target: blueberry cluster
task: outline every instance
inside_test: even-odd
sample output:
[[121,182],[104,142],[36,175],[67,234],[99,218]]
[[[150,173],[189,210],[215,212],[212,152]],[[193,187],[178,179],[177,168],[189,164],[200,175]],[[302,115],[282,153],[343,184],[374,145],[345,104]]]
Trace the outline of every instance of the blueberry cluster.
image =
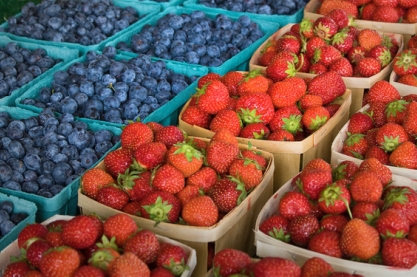
[[111,0],[43,0],[40,4],[36,5],[31,1],[22,7],[20,15],[8,18],[8,26],[4,31],[20,36],[28,37],[33,39],[60,42],[66,42],[75,43],[88,46],[97,44],[126,28],[141,18],[136,9],[130,6],[124,8],[114,5]]
[[28,83],[52,67],[62,60],[51,58],[43,48],[39,48],[32,50],[20,46],[15,42],[9,42],[4,47],[0,47],[0,98],[8,96],[15,90]]
[[23,212],[14,212],[14,203],[8,200],[5,200],[0,202],[0,239],[5,236],[18,224],[26,218],[28,217],[28,214]]
[[252,13],[268,15],[291,15],[295,13],[302,8],[307,4],[308,0],[199,0],[199,3],[209,7],[215,8],[219,8],[231,11]]
[[50,108],[46,108],[39,115],[20,120],[12,118],[8,112],[0,112],[0,187],[35,194],[50,198],[57,194],[67,185],[81,175],[104,155],[119,140],[119,136],[106,129],[101,129],[95,132],[90,131],[86,123],[74,120],[73,116],[69,114],[64,114],[57,117]]
[[173,60],[193,64],[199,64],[205,66],[216,67],[220,66],[226,61],[233,57],[259,39],[264,35],[258,24],[245,15],[240,17],[235,21],[223,14],[219,14],[213,19],[209,18],[203,11],[194,11],[189,14],[184,13],[180,14],[168,13],[158,20],[155,26],[148,24],[144,25],[140,32],[133,35],[129,44],[125,42],[119,42],[115,47],[121,50],[144,54],[169,60]]
[[166,63],[162,60],[152,61],[148,55],[140,55],[129,60],[116,60],[116,47],[108,46],[103,49],[102,54],[92,51],[87,52],[85,63],[75,62],[66,70],[57,71],[54,75],[51,86],[40,88],[39,98],[34,99],[28,98],[22,99],[21,104],[32,105],[42,108],[49,107],[62,114],[69,113],[75,116],[121,124],[127,124],[129,120],[144,119],[151,113],[166,103],[190,85],[198,76],[189,77],[183,74],[177,73],[166,67]]

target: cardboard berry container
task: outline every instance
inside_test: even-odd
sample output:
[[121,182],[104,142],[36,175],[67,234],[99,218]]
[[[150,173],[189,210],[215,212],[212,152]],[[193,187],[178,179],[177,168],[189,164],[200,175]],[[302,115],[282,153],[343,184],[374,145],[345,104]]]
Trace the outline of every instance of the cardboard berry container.
[[[358,28],[368,28],[383,32],[402,34],[404,35],[404,45],[406,45],[411,36],[417,33],[417,23],[392,23],[373,21],[367,20],[355,19],[355,23]],[[318,0],[310,0],[307,4],[304,10],[304,17],[312,19],[316,19],[322,16],[316,12],[322,3]]]
[[[190,277],[195,267],[197,262],[196,251],[192,248],[184,244],[179,242],[160,235],[156,235],[159,242],[164,242],[173,244],[179,246],[185,250],[188,256],[188,259],[186,264],[189,268],[182,273],[179,277]],[[0,252],[0,276],[2,275],[5,268],[10,262],[10,256],[19,256],[21,253],[20,249],[18,248],[17,237],[16,235],[16,239]],[[65,215],[55,215],[42,222],[43,225],[47,225],[47,224],[56,220],[69,220],[73,218],[73,216]]]
[[8,246],[12,242],[16,239],[21,230],[28,224],[35,222],[35,218],[37,210],[37,208],[35,204],[31,202],[14,196],[10,196],[0,192],[0,202],[9,201],[13,203],[13,213],[18,213],[22,212],[27,214],[27,217],[19,223],[7,234],[0,239],[0,250],[1,250]]
[[[352,93],[352,103],[350,109],[350,115],[351,115],[360,109],[363,105],[363,98],[365,89],[369,89],[374,83],[380,80],[388,79],[390,74],[392,70],[392,60],[391,63],[384,68],[379,73],[367,78],[353,77],[342,77],[343,80],[346,86]],[[289,31],[294,24],[287,24],[275,33],[255,51],[249,62],[249,70],[258,69],[264,72],[266,67],[258,65],[257,66],[257,62],[260,56],[262,50],[266,45],[269,39],[276,40],[284,34]],[[389,36],[395,39],[399,42],[399,48],[398,53],[402,50],[404,45],[403,40],[403,35],[399,34],[390,33],[384,32],[385,33],[379,32],[381,35],[384,34]],[[316,76],[316,74],[306,73],[302,73],[300,72],[295,75],[303,78],[312,78]],[[360,27],[363,29],[364,27]]]
[[[169,223],[162,222],[155,226],[155,221],[132,215],[130,215],[136,222],[139,227],[150,230],[157,234],[168,237],[183,243],[191,247],[197,251],[197,264],[192,276],[195,277],[200,277],[207,273],[208,244],[214,242],[215,253],[225,248],[236,248],[251,254],[255,254],[253,230],[258,213],[266,202],[272,196],[273,190],[274,156],[268,152],[260,151],[263,157],[268,160],[268,165],[264,172],[263,178],[261,182],[247,197],[242,203],[231,211],[213,226],[207,227],[200,227]],[[121,211],[111,208],[96,201],[86,196],[78,190],[78,204],[82,214],[89,214],[94,213],[106,218],[117,213],[122,213]],[[97,167],[105,169],[105,165],[102,161]],[[239,147],[245,149],[249,146],[241,144]],[[209,141],[209,139],[201,138],[202,140]]]
[[[274,176],[274,192],[278,190],[282,185],[302,170],[307,163],[311,160],[318,157],[330,162],[330,149],[329,147],[339,131],[348,120],[349,116],[349,111],[351,103],[351,90],[346,90],[345,94],[334,102],[341,104],[339,110],[321,127],[315,132],[301,141],[273,141],[241,138],[237,138],[239,142],[246,145],[249,143],[258,149],[269,152],[274,156],[275,167]],[[184,106],[179,117],[179,127],[184,130],[187,134],[200,137],[210,138],[215,134],[212,131],[198,126],[188,124],[181,119],[183,113],[190,101],[190,99]]]
[[[403,277],[408,277],[417,276],[417,265],[410,269],[404,269],[372,264],[364,263],[343,259],[333,257],[316,252],[303,248],[275,239],[260,231],[259,226],[263,221],[274,214],[277,210],[278,204],[285,193],[294,189],[290,180],[270,198],[261,211],[256,222],[254,231],[255,235],[255,243],[257,251],[257,256],[262,257],[268,257],[268,256],[285,258],[293,261],[301,266],[308,259],[314,256],[319,257],[331,264],[334,270],[353,274],[357,274],[369,277],[390,277],[394,276]],[[417,181],[402,176],[392,175],[393,182],[389,185],[400,186],[409,186],[415,190],[417,189]]]
[[417,87],[412,86],[401,83],[398,82],[399,77],[393,70],[390,75],[389,82],[399,91],[401,95],[405,95],[417,93]]

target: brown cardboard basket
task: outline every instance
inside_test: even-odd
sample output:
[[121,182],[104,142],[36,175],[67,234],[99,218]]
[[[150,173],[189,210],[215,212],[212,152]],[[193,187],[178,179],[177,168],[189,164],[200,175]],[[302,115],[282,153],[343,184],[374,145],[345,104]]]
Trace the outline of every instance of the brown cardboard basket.
[[[196,266],[197,260],[197,256],[196,251],[192,248],[184,244],[174,240],[158,235],[156,235],[159,241],[169,243],[180,246],[182,248],[183,248],[188,256],[188,259],[186,264],[188,267],[179,277],[188,277],[192,276],[193,271]],[[21,252],[18,246],[17,240],[10,244],[10,245],[0,252],[0,277],[3,273],[3,271],[10,262],[10,257],[13,256],[18,257],[21,253]],[[62,215],[55,215],[42,222],[43,225],[47,225],[47,224],[56,220],[70,220],[74,216]]]
[[404,84],[398,82],[399,77],[393,70],[390,75],[389,82],[399,91],[401,95],[416,94],[417,94],[417,87],[412,86]]
[[[347,89],[351,90],[352,94],[352,103],[350,107],[350,115],[351,115],[360,109],[363,105],[363,101],[364,93],[365,89],[369,89],[375,83],[380,80],[388,79],[390,74],[392,70],[392,62],[379,72],[379,73],[367,78],[353,77],[342,77]],[[291,23],[281,28],[275,33],[258,48],[254,53],[249,61],[249,70],[260,69],[263,73],[266,67],[258,65],[257,66],[257,62],[260,56],[261,50],[265,47],[269,40],[276,40],[284,34],[290,30],[293,23]],[[400,47],[398,51],[402,50],[404,45],[403,40],[403,35],[399,34],[384,32],[384,34],[389,36],[395,39],[399,42]],[[312,78],[316,76],[316,74],[306,73],[302,73],[300,72],[295,75],[303,78]],[[379,32],[382,36],[383,33]]]
[[[253,255],[255,253],[253,228],[254,228],[256,219],[260,210],[273,193],[274,156],[268,152],[260,151],[262,155],[268,160],[268,164],[263,176],[261,183],[250,193],[244,201],[225,216],[217,223],[210,227],[199,227],[168,223],[161,222],[155,227],[155,221],[132,215],[130,215],[135,221],[139,227],[150,230],[157,234],[176,240],[189,246],[197,251],[197,264],[191,276],[198,277],[204,276],[207,272],[208,243],[214,242],[215,248],[215,253],[225,248],[234,248],[239,249]],[[94,200],[82,194],[79,189],[78,196],[78,204],[82,214],[96,213],[104,218],[122,212],[101,204]],[[105,164],[102,162],[96,166],[105,169]],[[240,145],[240,149],[246,149],[248,145]],[[204,138],[200,139],[207,141],[210,139]]]
[[[262,257],[279,257],[288,259],[293,261],[300,265],[304,264],[306,260],[314,256],[319,257],[331,264],[334,270],[353,274],[357,274],[369,277],[393,277],[391,276],[408,277],[417,276],[417,265],[410,269],[403,269],[380,265],[364,263],[336,258],[306,249],[275,239],[260,231],[259,226],[265,219],[273,215],[278,210],[278,204],[285,193],[294,189],[290,180],[278,191],[270,198],[261,211],[256,222],[255,231],[255,240],[257,256]],[[389,185],[408,186],[417,189],[417,182],[405,177],[393,175],[393,183]]]
[[[342,105],[337,112],[321,127],[315,132],[301,141],[283,142],[285,141],[274,141],[238,138],[239,142],[246,145],[250,144],[261,150],[272,153],[274,157],[275,166],[274,179],[274,192],[278,190],[282,185],[295,175],[311,160],[319,157],[330,162],[330,145],[337,134],[344,124],[348,121],[349,115],[349,110],[351,102],[351,90],[346,90],[345,94],[340,98],[335,101]],[[179,127],[189,135],[208,138],[212,137],[214,133],[207,129],[188,124],[181,119],[183,113],[190,101],[188,101],[180,112],[179,119]]]

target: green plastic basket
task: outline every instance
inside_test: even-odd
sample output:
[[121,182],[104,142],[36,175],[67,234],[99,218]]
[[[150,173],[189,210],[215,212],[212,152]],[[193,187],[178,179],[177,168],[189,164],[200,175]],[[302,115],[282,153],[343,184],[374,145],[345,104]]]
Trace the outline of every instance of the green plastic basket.
[[162,9],[163,10],[169,7],[174,6],[179,6],[183,5],[183,4],[185,0],[171,0],[163,2],[157,1],[143,0],[145,1],[137,0],[138,2],[143,3],[148,3],[148,2],[152,3],[156,3],[160,5]]
[[105,44],[131,29],[137,29],[141,27],[144,21],[152,17],[160,11],[161,7],[158,3],[154,2],[145,2],[122,0],[113,0],[113,5],[124,8],[130,6],[134,8],[142,18],[127,28],[108,38],[97,44],[85,46],[80,44],[67,42],[56,42],[44,40],[39,40],[26,37],[18,36],[7,32],[8,27],[8,23],[6,22],[0,25],[0,27],[7,31],[5,32],[0,32],[0,35],[5,35],[15,40],[34,43],[40,45],[47,45],[61,47],[66,47],[78,50],[81,54],[83,54],[91,50],[102,50]]

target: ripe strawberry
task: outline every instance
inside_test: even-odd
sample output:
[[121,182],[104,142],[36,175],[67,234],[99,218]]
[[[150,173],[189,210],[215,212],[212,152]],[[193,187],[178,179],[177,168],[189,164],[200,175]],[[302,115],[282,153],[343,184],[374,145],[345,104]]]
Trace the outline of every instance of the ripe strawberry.
[[161,142],[148,142],[150,143],[145,143],[139,146],[133,153],[135,163],[132,167],[139,167],[140,170],[146,169],[150,170],[164,163],[166,158],[165,159],[167,148],[165,144]]
[[250,123],[243,127],[239,135],[239,137],[250,139],[258,139],[260,140],[265,139],[269,136],[270,132],[269,128],[263,123],[261,122],[258,122],[254,123]]
[[315,20],[313,24],[313,30],[316,36],[323,38],[323,39],[328,41],[332,39],[332,38],[337,32],[339,28],[337,23],[330,17],[326,16],[322,17],[320,17]]
[[219,141],[211,141],[207,148],[206,156],[208,165],[214,169],[217,173],[222,174],[227,173],[231,164],[235,158],[237,158],[239,153],[239,149],[237,145],[234,145],[230,143]]
[[414,102],[410,102],[407,108],[406,114],[405,114],[402,127],[403,126],[405,130],[410,136],[415,137],[417,136],[417,112],[416,110],[417,106],[417,102],[413,101]]
[[370,77],[380,72],[381,70],[381,65],[380,61],[372,57],[364,57],[364,58],[360,60],[357,64],[359,74],[363,77]]
[[140,212],[142,217],[150,219],[156,221],[156,225],[160,222],[170,222],[172,223],[177,222],[179,217],[181,206],[180,200],[172,194],[168,192],[162,191],[155,191],[144,198],[140,201],[141,205],[141,210]]
[[300,110],[305,111],[308,107],[315,106],[321,106],[323,105],[323,101],[321,97],[318,95],[306,94],[298,101],[298,105],[300,108]]
[[342,55],[346,55],[352,48],[354,45],[354,40],[353,36],[352,36],[343,29],[342,30],[336,33],[333,37],[330,44],[342,53]]
[[289,51],[295,54],[299,54],[301,47],[301,42],[298,34],[286,33],[280,37],[276,40],[275,51],[277,52],[286,51],[284,50]]
[[389,168],[383,165],[380,161],[375,158],[365,159],[359,166],[359,171],[364,171],[369,170],[375,173],[379,178],[383,186],[385,187],[391,183],[392,181],[392,173],[389,169]]
[[129,215],[121,213],[118,213],[107,218],[103,224],[103,231],[105,236],[109,238],[115,237],[115,241],[118,246],[122,247],[128,238],[138,230],[138,227],[133,219]]
[[372,14],[371,20],[374,21],[392,23],[396,23],[399,21],[400,17],[398,10],[395,6],[381,5],[377,5],[374,10]]
[[120,136],[121,146],[126,149],[134,150],[141,144],[153,141],[154,137],[152,130],[149,126],[144,123],[136,121],[128,124],[124,127]]
[[288,232],[288,228],[289,220],[284,217],[280,215],[272,215],[263,221],[259,226],[259,230],[265,234],[274,238],[285,242],[289,242],[290,240],[290,236]]
[[338,165],[332,169],[332,176],[334,181],[346,179],[351,180],[359,169],[358,165],[351,161],[346,160],[341,162]]
[[342,57],[332,62],[329,66],[329,70],[338,73],[340,76],[345,77],[352,77],[353,75],[353,68],[348,59],[344,57]]
[[99,268],[89,265],[85,265],[81,266],[76,270],[72,276],[73,277],[105,277],[105,275],[104,271]]
[[373,227],[369,225],[364,221],[360,219],[354,218],[349,221],[345,226],[342,232],[340,240],[340,246],[344,254],[348,257],[353,257],[361,259],[366,260],[370,259],[378,253],[380,249],[380,239],[378,231]]
[[178,198],[181,203],[182,208],[188,201],[189,201],[193,198],[198,196],[202,194],[203,192],[198,186],[190,185],[185,185],[183,189],[174,195]]
[[248,265],[252,263],[250,256],[246,253],[240,250],[229,248],[221,250],[215,254],[213,261],[213,272],[218,276],[230,276],[234,274],[237,274],[243,271]]
[[27,247],[25,255],[26,255],[26,259],[30,264],[32,266],[35,268],[38,268],[43,254],[44,253],[52,247],[49,243],[42,239],[37,239],[37,238]]
[[417,9],[414,5],[413,7],[408,8],[405,12],[403,16],[403,22],[406,23],[417,23]]
[[414,267],[417,263],[417,245],[413,242],[405,238],[389,238],[383,241],[381,255],[382,253],[382,259],[385,265],[390,266],[402,268],[410,268]]
[[211,72],[199,78],[198,83],[197,81],[197,86],[198,88],[202,88],[205,84],[213,80],[221,80],[221,76],[217,73]]
[[116,277],[133,276],[139,276],[150,277],[150,270],[148,266],[140,259],[133,253],[129,252],[125,252],[120,256],[116,258],[109,272],[110,276]]
[[366,28],[360,30],[358,36],[358,42],[360,46],[364,47],[367,52],[377,45],[381,44],[382,43],[382,39],[378,32],[372,29]]
[[45,277],[61,277],[71,276],[76,270],[80,264],[80,258],[78,252],[74,249],[67,246],[59,246],[61,247],[52,248],[46,252],[43,255],[39,265],[39,269]]
[[225,177],[218,180],[213,186],[210,190],[208,194],[213,200],[216,205],[217,205],[219,212],[227,213],[237,206],[246,198],[247,194],[244,184],[239,180],[233,177],[229,176],[230,177]]
[[43,225],[39,223],[34,223],[32,224],[26,225],[20,232],[17,237],[19,250],[20,249],[22,248],[26,249],[29,245],[30,241],[29,240],[33,238],[39,238],[43,239],[46,235],[48,233],[48,229]]
[[319,253],[338,258],[342,258],[343,254],[339,244],[341,234],[335,231],[327,230],[321,230],[314,234],[309,241],[307,247],[310,250]]
[[316,48],[314,52],[313,63],[320,63],[326,66],[327,67],[335,61],[341,58],[342,57],[342,53],[335,47],[331,45],[325,45],[317,48]]
[[367,131],[373,128],[373,122],[372,118],[370,114],[366,112],[358,112],[354,114],[350,118],[347,131],[351,134],[358,134],[356,133],[362,134],[366,134]]
[[99,235],[99,231],[93,218],[89,216],[83,215],[78,215],[69,220],[63,227],[62,234],[62,239],[65,245],[69,246],[76,249],[82,249],[87,248],[93,245],[96,241]]
[[[269,52],[260,53],[257,63],[258,65],[266,67],[272,62],[274,58],[277,53],[274,51],[267,51]],[[238,93],[234,94],[237,95],[237,94]],[[230,87],[229,90],[230,92]]]
[[156,131],[157,131],[163,128],[163,125],[159,123],[154,121],[149,121],[151,122],[144,123],[149,126],[155,135]]
[[326,171],[331,172],[332,170],[332,168],[330,164],[326,161],[321,158],[315,158],[311,160],[307,162],[308,163],[304,166],[303,171],[306,172],[310,170],[315,170],[317,169]]
[[342,104],[335,103],[331,103],[324,106],[324,107],[329,113],[331,117],[335,115],[338,110],[340,109],[341,105]]
[[405,100],[401,99],[399,100],[395,100],[388,103],[386,107],[385,112],[387,118],[387,122],[394,123],[396,123],[402,125],[404,120],[407,109],[409,103]]
[[296,55],[288,51],[283,51],[276,54],[270,64],[266,67],[265,71],[266,77],[271,79],[272,81],[277,82],[282,80],[289,76],[294,77],[296,72],[295,64],[299,61]]
[[417,146],[411,142],[410,141],[406,141],[398,146],[391,154],[389,158],[391,165],[410,169],[417,169]]
[[204,166],[202,168],[192,175],[186,179],[186,187],[189,186],[195,186],[202,190],[206,194],[215,183],[217,179],[217,176],[215,170],[210,167]]
[[396,55],[395,56],[393,60],[393,70],[396,74],[400,76],[400,77],[406,74],[413,74],[417,73],[417,51],[413,49],[408,49],[402,51]]
[[218,220],[218,209],[216,205],[211,197],[205,195],[201,195],[191,199],[183,205],[182,212],[182,217],[185,222],[189,225],[194,226],[208,227],[214,225]]
[[103,160],[104,164],[106,167],[106,171],[111,174],[114,178],[117,178],[119,174],[122,174],[131,166],[133,162],[131,152],[129,149],[120,148],[118,149],[110,152],[105,156]]
[[346,155],[360,159],[363,159],[364,156],[369,147],[366,138],[365,140],[365,135],[361,134],[353,134],[349,136],[348,137],[345,141],[342,148],[342,153]]
[[96,201],[102,204],[115,209],[120,210],[129,202],[129,195],[119,186],[112,184],[114,185],[108,185],[102,188],[97,192]]
[[302,131],[302,126],[301,121],[302,115],[301,111],[294,104],[293,106],[285,107],[279,109],[275,112],[273,117],[268,126],[272,132],[282,129],[287,131],[293,134],[296,134]]
[[365,202],[358,202],[354,204],[351,210],[352,214],[352,218],[357,218],[363,220],[367,223],[371,225],[373,225],[380,214],[380,210],[378,204],[374,202],[369,202],[363,201]]
[[282,130],[277,130],[273,132],[268,136],[267,140],[274,141],[295,141],[295,138],[293,134],[285,130],[280,129]]
[[396,81],[399,83],[404,84],[410,86],[417,87],[417,75],[415,74],[406,74],[402,76]]
[[[308,93],[321,96],[323,99],[323,104],[325,105],[330,103],[334,101],[338,97],[342,96],[346,92],[346,87],[341,76],[334,72],[329,71],[315,77],[309,82],[307,89]],[[330,87],[329,84],[333,84]]]
[[278,210],[279,214],[288,219],[291,220],[297,217],[310,214],[312,211],[309,200],[305,195],[300,192],[294,191],[290,191],[286,193],[281,199],[278,205]]
[[164,143],[168,150],[173,144],[184,141],[185,137],[185,133],[178,127],[173,125],[168,125],[170,126],[164,126],[163,128],[156,132],[155,137],[155,142],[160,142]]
[[[154,190],[151,185],[151,181],[152,173],[149,171],[128,171],[122,175],[118,178],[118,182],[122,187],[123,190],[128,194],[130,201],[138,201]],[[123,209],[127,206],[125,205],[122,209]]]
[[385,104],[387,104],[391,102],[392,101],[401,99],[401,97],[397,89],[391,84],[387,81],[383,80],[380,80],[375,83],[368,91],[367,100],[369,104],[372,104],[376,102],[381,102]]
[[343,181],[340,180],[330,185],[328,185],[320,191],[318,198],[318,204],[319,208],[323,213],[328,214],[343,214],[347,209],[350,214],[349,204],[350,206],[351,198],[349,191],[343,183],[339,183]]
[[269,277],[296,277],[301,276],[301,268],[294,262],[290,260],[278,257],[267,257],[262,259],[254,264],[253,269],[254,276],[264,277],[268,276]]
[[167,155],[167,159],[170,164],[180,171],[181,171],[184,177],[188,177],[200,169],[203,163],[203,154],[198,150],[194,148],[192,142],[186,142],[178,143],[174,145],[168,150]]
[[244,183],[246,191],[250,191],[262,182],[263,173],[262,171],[263,169],[257,162],[248,158],[242,159],[235,159],[232,163],[229,169],[229,175],[230,175],[240,180]]
[[61,246],[64,245],[62,238],[62,228],[60,227],[56,227],[58,228],[51,228],[47,229],[49,230],[44,239],[45,239],[46,242],[53,247]]
[[137,201],[133,201],[128,203],[123,207],[122,211],[126,213],[131,215],[140,216],[140,202]]
[[357,202],[367,201],[370,202],[377,202],[381,198],[382,194],[383,186],[377,174],[371,171],[359,171],[352,180],[350,184],[350,191],[352,199]]
[[389,154],[379,147],[374,145],[374,146],[369,147],[369,148],[366,153],[364,158],[366,159],[364,160],[374,158],[378,160],[381,164],[385,165],[389,165]]
[[346,11],[348,15],[350,15],[355,18],[359,17],[358,16],[358,7],[363,3],[359,3],[359,1],[365,1],[363,0],[346,1],[342,0],[323,0],[320,6],[317,11],[317,13],[322,15],[326,15],[332,11],[334,9],[338,9],[340,8]]
[[244,149],[241,151],[241,155],[242,157],[250,159],[256,161],[258,164],[262,169],[266,169],[268,162],[266,158],[261,155],[263,154],[259,151],[252,149],[253,148],[249,146],[248,149]]
[[393,208],[391,208],[383,211],[377,219],[375,226],[378,231],[384,240],[390,237],[403,238],[408,234],[410,228],[409,221],[401,211]]
[[406,141],[408,141],[408,135],[404,128],[400,125],[395,123],[387,123],[379,129],[376,135],[376,141],[378,145],[379,146],[383,149],[388,152],[392,152],[393,151],[402,143]]
[[335,215],[331,214],[329,215],[325,215],[319,222],[321,231],[322,230],[326,230],[335,231],[339,233],[341,233],[344,227],[348,221],[349,219],[344,215]]
[[290,220],[288,227],[288,231],[290,235],[291,242],[298,246],[305,247],[307,246],[310,239],[319,229],[319,223],[317,218],[310,214],[309,215],[299,216],[294,218]]
[[[237,71],[229,71],[221,77],[221,81],[225,84],[228,89],[230,97],[231,96],[238,96],[237,87],[239,83],[243,80],[244,76],[245,75],[241,72]],[[258,60],[259,65],[267,66],[265,65],[267,64],[261,64],[261,57],[259,61]],[[273,53],[271,54],[275,55],[275,51],[268,51],[268,53]],[[268,46],[268,43],[272,43],[271,39],[267,44]],[[272,57],[273,56],[269,57],[272,58]]]
[[227,129],[231,131],[235,136],[238,136],[240,132],[242,127],[242,123],[240,118],[237,112],[232,110],[222,110],[215,115],[210,123],[209,128],[211,131],[216,132],[220,130],[221,129]]
[[[417,36],[414,35],[410,37],[407,43],[406,49],[415,48],[417,48]],[[404,1],[409,2],[406,0],[401,0]]]
[[366,57],[371,57],[377,59],[381,64],[381,68],[385,68],[392,60],[391,52],[390,51],[387,46],[383,45],[378,45],[374,47],[365,54]]
[[98,168],[93,168],[88,170],[82,175],[81,180],[81,185],[80,187],[83,194],[93,199],[96,199],[97,192],[103,187],[111,184],[115,183],[115,179],[108,173],[102,169]]
[[410,228],[409,232],[407,236],[407,238],[415,243],[417,242],[417,225],[415,224],[413,225],[411,225]]
[[326,277],[333,272],[334,272],[333,267],[327,262],[323,259],[318,257],[311,257],[305,261],[301,268],[301,277]]
[[332,175],[331,171],[319,169],[312,169],[310,170],[304,170],[296,177],[295,181],[299,189],[312,200],[317,200],[319,197],[320,191],[326,187],[326,185],[332,183]]
[[269,84],[268,79],[263,75],[259,69],[255,69],[248,72],[237,86],[237,91],[239,96],[242,96],[247,94],[258,93],[264,93],[268,90]]
[[301,121],[303,125],[308,131],[313,132],[317,130],[327,122],[330,118],[330,113],[324,107],[320,106],[315,106],[308,108],[305,110]]
[[407,218],[410,224],[413,225],[417,223],[417,194],[414,190],[407,186],[389,186],[386,190],[383,196],[384,204],[384,209],[393,208],[400,210]]
[[235,111],[237,112],[244,123],[249,123],[262,122],[268,124],[271,120],[273,116],[274,112],[274,107],[273,102],[269,94],[263,93],[258,93],[256,94],[252,94],[246,95],[239,97],[236,103]]
[[208,129],[212,116],[205,112],[201,110],[196,106],[190,106],[190,105],[186,107],[181,116],[181,120],[191,125],[199,126],[199,127],[203,128]]
[[156,261],[158,254],[160,250],[160,244],[157,237],[153,232],[148,230],[142,229],[137,232],[132,236],[127,239],[125,243],[123,248],[124,252],[132,252],[144,262],[148,265]]
[[157,258],[156,265],[164,267],[169,269],[173,274],[177,276],[182,274],[186,268],[186,265],[188,257],[184,249],[179,246],[168,243],[161,243],[161,247],[160,252]]
[[107,237],[103,236],[106,240],[106,242],[102,244],[104,245],[99,246],[92,252],[91,256],[88,261],[88,265],[95,267],[100,269],[106,273],[110,270],[113,265],[116,258],[120,256],[121,255],[116,249],[118,248],[117,245],[112,245],[115,244],[114,241],[115,238],[113,238],[109,241]]
[[[238,141],[235,135],[234,135],[227,129],[223,128],[216,132],[215,132],[213,136],[211,137],[210,142],[216,141],[220,141],[224,142],[229,143],[238,147],[239,145]],[[205,151],[207,151],[207,147],[206,146]]]
[[278,81],[273,84],[268,90],[268,94],[272,100],[273,106],[277,109],[284,107],[296,105],[294,104],[302,97],[298,95],[293,93],[293,86],[290,82]]
[[197,106],[203,111],[209,114],[215,114],[221,110],[225,109],[228,103],[229,93],[227,87],[221,82],[220,78],[217,80],[212,80],[204,84],[201,88],[197,89],[196,96],[198,97]]
[[[367,112],[372,114],[372,117],[374,122],[374,126],[378,129],[382,126],[387,123],[386,114],[385,116],[386,103],[384,102],[379,102],[376,100],[378,96],[377,97],[377,93],[375,93],[375,98],[372,103],[369,103],[369,108]],[[376,130],[373,130],[375,137],[376,135]],[[374,142],[376,146],[376,139]],[[369,135],[371,134],[367,134],[367,138]]]
[[347,52],[346,57],[350,62],[350,63],[354,65],[358,64],[359,61],[364,58],[367,52],[364,47],[357,45],[355,46],[354,46]]

